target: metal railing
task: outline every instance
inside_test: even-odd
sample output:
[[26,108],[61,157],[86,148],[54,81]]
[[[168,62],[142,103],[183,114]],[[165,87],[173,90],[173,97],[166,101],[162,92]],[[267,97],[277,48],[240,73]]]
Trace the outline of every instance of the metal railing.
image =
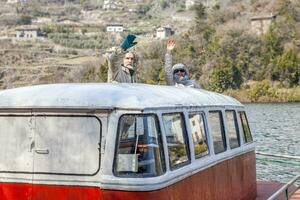
[[288,155],[274,154],[267,153],[261,152],[256,152],[257,155],[260,155],[273,157],[284,158],[288,159],[299,160],[300,162],[300,156],[292,156]]
[[[285,195],[285,199],[288,200],[293,193],[300,189],[300,183],[298,186],[294,184],[299,180],[300,180],[300,173],[293,178],[293,179],[283,186],[271,196],[266,200],[275,200],[281,195],[284,193]],[[261,152],[256,152],[257,155],[259,155],[273,157],[282,158],[291,160],[300,161],[300,156],[294,156],[277,154],[273,154]],[[289,192],[289,188],[292,186],[294,186],[293,190],[290,194]]]
[[[290,181],[282,187],[275,193],[270,197],[266,200],[274,200],[278,198],[284,191],[285,193],[285,198],[288,200],[290,196],[300,188],[300,186],[297,186],[293,184],[298,181],[299,179],[300,181],[300,174],[298,175],[297,175]],[[294,186],[296,187],[294,191],[291,193],[289,193],[289,190],[290,186]]]

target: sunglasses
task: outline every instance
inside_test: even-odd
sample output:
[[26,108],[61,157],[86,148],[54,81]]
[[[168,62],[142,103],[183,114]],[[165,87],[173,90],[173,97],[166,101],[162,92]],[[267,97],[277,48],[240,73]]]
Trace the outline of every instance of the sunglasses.
[[174,71],[174,73],[178,73],[179,72],[184,73],[186,71],[183,69],[178,69]]

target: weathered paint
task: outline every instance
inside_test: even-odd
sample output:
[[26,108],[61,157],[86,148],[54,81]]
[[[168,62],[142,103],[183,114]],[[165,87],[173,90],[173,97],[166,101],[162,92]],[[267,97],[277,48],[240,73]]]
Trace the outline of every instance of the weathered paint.
[[198,173],[163,189],[150,192],[127,192],[102,190],[103,200],[136,200],[140,199],[147,200],[201,200],[254,200],[256,197],[256,181],[255,158],[255,152],[249,152],[248,154],[242,155],[223,162]]
[[[139,84],[55,84],[20,88],[0,92],[0,110],[3,116],[13,116],[18,115],[30,117],[27,138],[22,146],[14,145],[10,148],[25,146],[26,153],[33,158],[28,160],[28,165],[26,169],[20,171],[16,170],[10,171],[13,164],[6,164],[4,170],[0,174],[0,199],[21,200],[86,200],[130,200],[143,199],[148,200],[223,199],[252,199],[256,196],[255,171],[255,162],[254,143],[243,144],[240,148],[229,150],[216,155],[212,154],[196,160],[192,160],[190,164],[173,171],[167,168],[166,173],[160,176],[134,178],[116,177],[112,171],[118,119],[123,114],[137,112],[151,113],[172,112],[188,112],[185,110],[201,111],[208,113],[209,109],[223,110],[228,108],[238,110],[244,110],[243,105],[230,97],[206,91],[189,88],[185,89],[167,86],[154,86]],[[95,124],[93,130],[99,130],[95,132],[88,131],[87,135],[94,135],[90,138],[93,145],[82,145],[93,147],[94,160],[97,165],[92,165],[84,159],[78,159],[85,162],[74,163],[70,162],[66,165],[62,162],[52,162],[53,167],[46,163],[57,148],[49,148],[37,132],[46,133],[44,127],[57,127],[56,123],[52,124],[53,120],[48,121],[51,125],[39,126],[39,122],[52,116],[69,116],[65,113],[61,114],[67,109],[71,110],[88,110],[80,114],[80,117],[89,116],[99,118],[101,123]],[[65,133],[67,137],[80,129],[88,130],[86,122],[76,122],[74,128]],[[62,135],[65,125],[53,133],[58,134],[52,138],[64,141]],[[83,154],[78,148],[73,148],[65,158]],[[82,137],[72,137],[77,144],[84,143]],[[94,111],[105,109],[112,111],[102,115]],[[2,153],[3,158],[8,155],[4,147]],[[87,173],[79,169],[87,167]],[[98,166],[98,168],[89,169],[90,166]],[[18,166],[24,167],[22,162],[20,161]],[[72,118],[79,114],[71,113]],[[20,107],[22,112],[16,112]],[[61,123],[62,119],[54,121]],[[62,156],[52,156],[57,159]],[[52,143],[58,144],[59,140]],[[97,159],[99,154],[102,159]],[[3,138],[7,133],[3,132]],[[55,163],[61,163],[60,167]]]
[[0,91],[0,108],[50,108],[58,107],[63,108],[102,108],[116,108],[139,109],[158,107],[177,107],[181,105],[188,106],[219,105],[223,106],[225,105],[242,106],[242,104],[236,100],[228,96],[204,90],[189,88],[184,89],[172,86],[161,86],[141,84],[115,84],[100,83],[96,84],[57,84],[33,86]]
[[256,185],[255,162],[255,152],[250,152],[248,153],[231,159],[218,164],[205,170],[195,174],[183,180],[165,188],[159,190],[144,192],[123,191],[103,190],[98,187],[63,186],[53,185],[35,185],[27,184],[5,183],[0,183],[0,199],[3,200],[83,200],[151,200],[185,200],[189,199],[198,200],[202,199],[211,200],[221,199],[228,200],[251,200],[256,198]]

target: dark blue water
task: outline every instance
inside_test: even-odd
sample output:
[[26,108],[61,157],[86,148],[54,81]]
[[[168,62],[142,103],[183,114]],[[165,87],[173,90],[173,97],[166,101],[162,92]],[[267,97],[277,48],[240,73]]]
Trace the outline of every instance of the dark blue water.
[[[256,143],[256,151],[273,154],[279,154],[293,156],[300,156],[300,103],[286,103],[282,104],[245,104],[250,125],[254,139]],[[300,160],[292,159],[273,158],[271,157],[257,155],[257,180],[270,180],[285,183],[292,179],[295,175],[300,174]]]

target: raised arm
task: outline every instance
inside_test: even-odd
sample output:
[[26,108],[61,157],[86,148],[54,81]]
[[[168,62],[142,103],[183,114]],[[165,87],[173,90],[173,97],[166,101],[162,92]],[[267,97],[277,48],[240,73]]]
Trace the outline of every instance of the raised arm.
[[172,52],[175,46],[175,40],[168,40],[167,45],[167,53],[165,55],[165,77],[167,85],[175,85],[175,83],[173,77],[172,67],[173,65],[172,56]]
[[123,63],[123,58],[126,52],[126,50],[132,47],[138,43],[134,41],[136,37],[137,36],[130,34],[128,34],[124,39],[121,44],[120,47],[114,47],[110,50],[107,53],[106,58],[107,56],[108,66],[108,73],[107,82],[111,82],[115,81],[115,76],[121,68],[121,67]]
[[114,47],[108,51],[106,55],[106,56],[108,63],[107,82],[113,82],[114,80],[115,75],[121,67],[122,61],[122,56],[124,56],[124,51],[119,47]]

